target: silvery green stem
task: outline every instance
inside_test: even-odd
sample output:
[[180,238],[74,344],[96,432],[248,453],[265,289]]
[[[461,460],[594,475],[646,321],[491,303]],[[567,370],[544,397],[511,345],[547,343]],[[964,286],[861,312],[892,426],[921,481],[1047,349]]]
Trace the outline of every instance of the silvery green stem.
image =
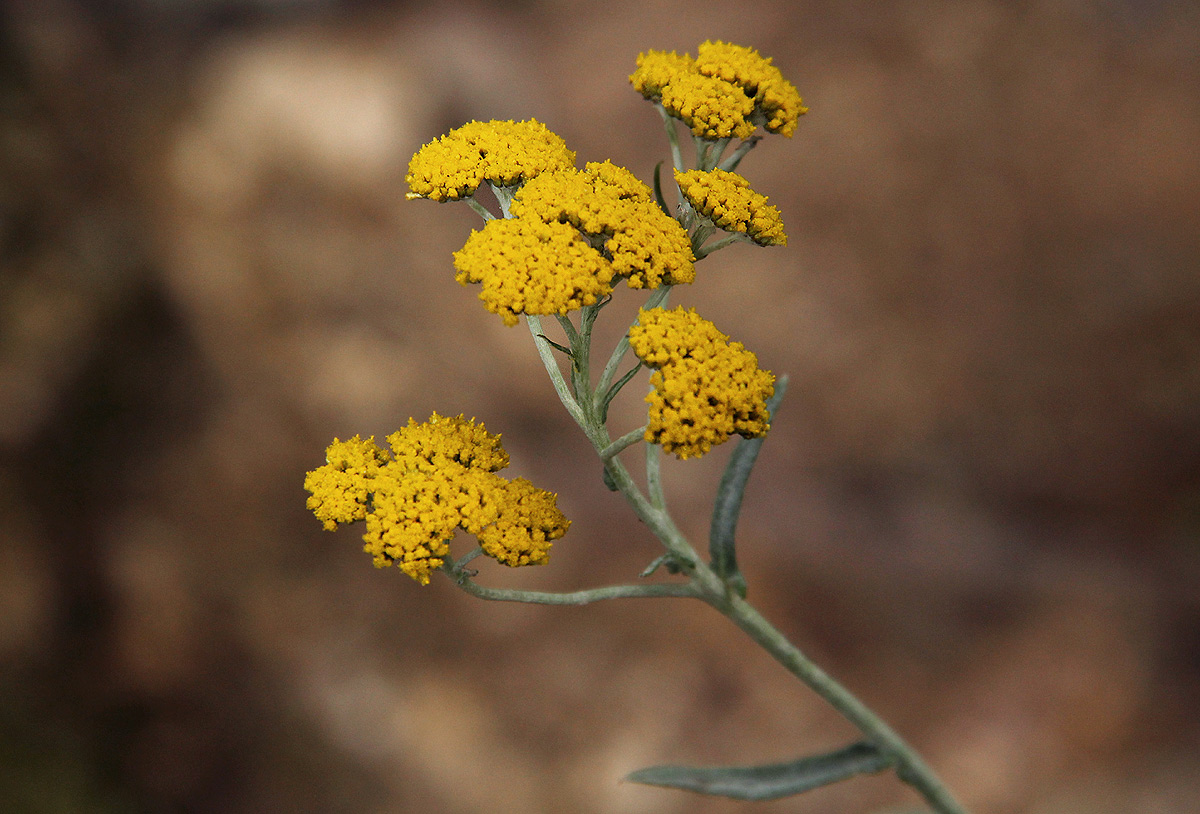
[[718,164],[717,168],[728,171],[733,171],[749,151],[761,140],[762,136],[753,136],[741,143],[731,154]]
[[733,233],[697,250],[696,255],[697,259],[702,259],[716,251],[738,242],[753,242],[745,234],[739,233]]
[[898,777],[919,792],[938,814],[966,814],[966,810],[958,803],[937,776],[916,752],[887,724],[855,696],[810,660],[772,625],[750,604],[735,593],[725,592],[718,597],[707,593],[702,598],[731,620],[786,668],[852,723],[883,752],[895,760]]
[[646,428],[643,424],[643,426],[629,432],[614,441],[600,453],[601,461],[606,461],[644,438]]
[[[650,596],[687,596],[700,598],[738,626],[774,658],[861,731],[872,744],[893,761],[899,778],[919,792],[937,814],[967,814],[932,770],[896,732],[859,699],[810,660],[708,565],[701,561],[692,545],[677,527],[666,506],[658,470],[660,446],[647,444],[647,473],[649,497],[643,494],[615,453],[604,455],[615,447],[598,413],[586,376],[574,378],[577,388],[573,398],[536,316],[526,316],[529,328],[559,397],[600,454],[611,484],[621,493],[638,517],[663,544],[675,569],[687,576],[689,582],[609,587],[568,593],[534,592],[487,588],[471,583],[468,573],[455,566],[443,566],[463,589],[481,598],[549,604],[584,604],[605,599]],[[590,323],[585,330],[571,335],[575,371],[581,358],[586,361],[590,348]]]
[[676,128],[675,121],[660,102],[656,102],[655,106],[660,115],[663,119],[670,145],[674,167],[682,172],[684,168]]
[[553,355],[553,349],[542,330],[540,319],[537,315],[526,315],[526,321],[529,329],[535,340],[535,345],[560,400],[571,416],[581,427],[585,427],[587,423],[582,409],[572,394]]
[[[630,346],[627,332],[618,343],[611,355],[602,373],[596,389],[597,394],[604,394],[610,386],[621,363]],[[642,310],[650,310],[664,305],[672,287],[668,285],[663,285],[653,291],[642,306]]]
[[442,570],[446,570],[458,586],[468,593],[479,598],[495,601],[508,601],[552,605],[572,605],[579,606],[612,599],[677,597],[682,598],[696,598],[698,594],[690,583],[667,583],[615,585],[569,592],[550,592],[486,587],[474,583],[466,573],[455,570],[453,566],[442,565]]
[[477,200],[473,197],[471,197],[466,199],[469,207],[482,217],[485,222],[495,219],[495,216],[489,211]]

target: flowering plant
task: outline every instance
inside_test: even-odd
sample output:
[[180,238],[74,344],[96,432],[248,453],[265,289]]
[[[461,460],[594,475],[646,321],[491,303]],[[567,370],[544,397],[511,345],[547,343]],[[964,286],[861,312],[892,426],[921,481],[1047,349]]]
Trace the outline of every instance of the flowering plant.
[[[665,550],[640,576],[648,579],[660,568],[679,578],[564,592],[515,590],[480,585],[469,563],[484,554],[510,566],[545,564],[552,546],[570,527],[553,494],[520,478],[510,481],[496,473],[510,463],[499,438],[472,420],[434,415],[388,436],[390,452],[359,436],[328,446],[326,464],[307,474],[308,506],[330,531],[340,523],[365,521],[364,547],[379,568],[393,565],[423,585],[438,571],[468,593],[483,599],[576,605],[630,596],[698,598],[726,616],[859,729],[863,738],[836,751],[773,765],[723,768],[653,767],[630,774],[632,781],[742,799],[771,799],[791,795],[855,776],[892,769],[941,814],[963,810],[920,757],[887,724],[792,645],[746,600],[747,587],[735,557],[735,529],[746,483],[787,384],[759,366],[755,355],[691,309],[665,307],[671,288],[694,282],[696,262],[737,241],[779,247],[787,242],[779,212],[735,170],[765,132],[791,137],[805,108],[798,93],[769,59],[746,47],[711,41],[700,44],[696,57],[653,51],[641,54],[629,81],[661,114],[669,140],[678,205],[668,205],[658,169],[651,187],[608,161],[579,168],[563,140],[537,121],[472,121],[421,147],[408,165],[409,198],[467,202],[485,221],[453,256],[458,283],[479,286],[478,299],[510,327],[524,318],[555,391],[602,461],[605,484],[623,497]],[[659,470],[662,452],[684,459],[698,457],[740,435],[722,478],[712,516],[707,561],[679,530],[667,506]],[[620,283],[650,292],[633,322],[596,377],[592,372],[592,329]],[[643,368],[650,368],[646,424],[612,438],[608,425],[609,405]],[[644,489],[631,475],[622,453],[640,443],[645,445]],[[455,560],[448,545],[459,528],[478,538],[479,547]],[[681,121],[692,133],[696,167],[685,170],[677,127]],[[554,316],[566,343],[549,339],[540,320]],[[485,186],[495,198],[498,217],[478,197]],[[618,376],[631,350],[636,361]]]

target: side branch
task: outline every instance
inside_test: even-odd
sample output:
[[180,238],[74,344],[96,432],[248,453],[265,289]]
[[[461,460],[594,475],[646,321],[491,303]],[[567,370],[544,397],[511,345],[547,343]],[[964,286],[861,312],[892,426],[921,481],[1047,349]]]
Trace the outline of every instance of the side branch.
[[445,565],[441,567],[461,589],[478,598],[497,601],[523,602],[535,604],[580,606],[611,599],[672,597],[687,598],[699,598],[701,594],[689,583],[663,583],[639,585],[633,584],[608,586],[569,592],[532,591],[516,589],[494,588],[478,585],[464,572],[455,573],[453,568]]

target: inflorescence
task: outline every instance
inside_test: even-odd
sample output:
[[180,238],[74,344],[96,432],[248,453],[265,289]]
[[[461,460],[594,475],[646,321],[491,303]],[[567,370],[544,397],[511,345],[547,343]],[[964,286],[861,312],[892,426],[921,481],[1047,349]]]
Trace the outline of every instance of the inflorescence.
[[751,189],[748,181],[739,174],[719,169],[708,171],[693,170],[685,172],[675,171],[675,178],[683,196],[697,212],[725,231],[744,234],[759,245],[786,245],[787,240],[779,210],[775,207],[767,204],[767,198]]
[[[673,218],[655,179],[654,191],[628,170],[606,161],[575,166],[576,156],[559,137],[538,121],[472,121],[422,146],[409,162],[407,197],[446,202],[466,199],[486,220],[454,255],[455,281],[477,286],[484,306],[512,326],[523,316],[559,315],[602,305],[622,279],[633,289],[656,289],[694,282],[696,260],[733,241],[748,240],[764,246],[787,244],[778,210],[732,169],[757,141],[756,128],[791,137],[805,108],[797,91],[767,59],[751,48],[706,40],[694,57],[658,51],[640,54],[630,83],[663,112],[672,141],[679,203]],[[379,567],[394,565],[422,584],[446,562],[450,540],[459,528],[477,537],[483,552],[510,566],[545,563],[551,543],[569,527],[553,495],[521,479],[509,481],[495,474],[509,463],[498,438],[478,423],[434,414],[427,423],[415,423],[387,437],[390,452],[359,436],[330,445],[325,465],[307,474],[308,507],[331,531],[340,523],[366,521],[365,548]],[[698,457],[733,436],[762,437],[770,425],[766,402],[773,392],[774,375],[758,368],[755,356],[691,310],[643,309],[627,340],[642,364],[653,369],[645,440],[681,458]],[[672,118],[683,122],[696,137],[698,170],[683,171]],[[500,208],[500,218],[474,198],[484,185],[492,189]],[[731,234],[714,245],[702,245],[718,228]],[[744,140],[729,158],[720,157],[732,138]]]
[[758,368],[756,356],[693,311],[679,307],[671,311],[660,308],[639,311],[638,323],[629,332],[629,343],[641,362],[656,370],[650,380],[653,389],[646,397],[650,414],[644,438],[683,459],[698,457],[735,434],[748,438],[761,437],[768,431],[770,418],[765,402],[774,393],[774,375]]
[[392,454],[375,445],[374,438],[337,440],[327,449],[327,464],[307,474],[305,487],[311,494],[306,504],[330,531],[339,523],[366,520],[365,551],[372,554],[376,567],[395,565],[419,583],[428,584],[430,572],[441,566],[449,552],[449,542],[459,528],[477,537],[484,553],[509,566],[545,564],[552,541],[564,535],[570,523],[556,507],[556,496],[520,478],[510,481],[495,473],[510,462],[498,436],[487,433],[483,425],[462,417],[448,418],[434,413],[428,422],[419,424],[410,418],[408,426],[386,437]]
[[688,55],[652,50],[639,55],[636,70],[630,77],[633,87],[646,98],[659,102],[670,115],[683,121],[695,135],[705,139],[748,138],[760,124],[769,132],[792,136],[796,128],[798,117],[807,111],[797,90],[768,59],[751,48],[720,42],[707,41],[700,45],[695,60]]

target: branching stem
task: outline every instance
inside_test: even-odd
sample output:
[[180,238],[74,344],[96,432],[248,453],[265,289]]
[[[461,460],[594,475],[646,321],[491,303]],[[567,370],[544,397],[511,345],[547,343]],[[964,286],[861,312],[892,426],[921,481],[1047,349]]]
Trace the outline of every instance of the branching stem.
[[[441,567],[461,589],[482,599],[561,605],[583,605],[610,599],[657,597],[699,598],[737,625],[784,667],[845,717],[887,758],[901,780],[913,787],[938,814],[966,814],[964,810],[919,755],[885,722],[854,695],[815,664],[743,598],[744,592],[703,561],[677,526],[667,508],[660,472],[661,447],[646,444],[646,493],[641,490],[617,455],[643,438],[646,427],[634,429],[612,441],[605,422],[615,374],[629,348],[628,333],[613,350],[596,386],[589,380],[592,327],[606,300],[583,309],[578,328],[565,316],[559,319],[569,344],[570,374],[569,382],[553,353],[554,344],[543,335],[540,318],[529,314],[525,319],[553,386],[565,408],[589,439],[604,465],[607,483],[623,496],[634,512],[667,551],[660,560],[669,563],[671,572],[685,576],[688,581],[609,586],[568,592],[531,591],[480,586],[473,581],[474,573],[465,567],[480,551]],[[704,144],[697,140],[697,159],[702,168],[733,168],[755,144],[758,138],[745,139],[730,156],[720,160],[729,140]],[[658,104],[666,126],[676,168],[682,169],[675,123]],[[744,237],[736,234],[695,252],[698,258]],[[645,306],[649,308],[665,303],[666,288],[655,291]],[[511,189],[495,189],[503,211],[507,213]]]

